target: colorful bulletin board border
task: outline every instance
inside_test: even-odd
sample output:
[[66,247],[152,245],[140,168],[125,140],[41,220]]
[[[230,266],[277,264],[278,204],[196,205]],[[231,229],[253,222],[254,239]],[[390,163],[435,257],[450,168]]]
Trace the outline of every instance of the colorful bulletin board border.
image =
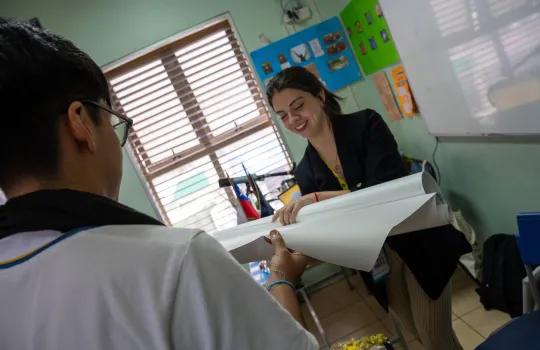
[[381,8],[377,0],[353,0],[341,11],[340,16],[345,26],[355,53],[365,75],[369,75],[387,66],[400,62],[400,58],[395,46],[387,23]]
[[282,70],[292,66],[302,66],[317,75],[329,90],[334,92],[363,78],[347,39],[339,18],[334,17],[330,19],[300,31],[278,41],[271,43],[260,49],[251,52],[251,57],[257,73],[264,85],[274,76]]

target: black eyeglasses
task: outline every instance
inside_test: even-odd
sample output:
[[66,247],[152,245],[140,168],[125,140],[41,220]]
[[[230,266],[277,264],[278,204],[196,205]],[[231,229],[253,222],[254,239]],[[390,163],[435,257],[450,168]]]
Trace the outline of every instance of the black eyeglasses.
[[108,112],[111,114],[111,120],[110,120],[112,127],[113,127],[118,138],[121,146],[124,146],[128,138],[129,132],[133,125],[133,120],[121,113],[99,103],[93,101],[87,100],[82,100],[81,103],[91,105]]

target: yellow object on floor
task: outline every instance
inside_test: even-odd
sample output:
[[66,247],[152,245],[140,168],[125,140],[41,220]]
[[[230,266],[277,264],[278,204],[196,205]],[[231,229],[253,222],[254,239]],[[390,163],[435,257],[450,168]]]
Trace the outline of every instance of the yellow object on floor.
[[383,350],[387,348],[383,345],[388,339],[384,334],[380,333],[375,335],[367,336],[363,337],[359,339],[354,339],[347,342],[341,342],[333,345],[331,350]]

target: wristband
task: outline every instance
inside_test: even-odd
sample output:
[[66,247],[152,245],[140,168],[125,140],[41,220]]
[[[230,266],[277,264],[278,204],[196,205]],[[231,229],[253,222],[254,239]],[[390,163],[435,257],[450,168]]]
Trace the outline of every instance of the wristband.
[[277,280],[272,282],[266,286],[267,291],[270,292],[273,287],[277,285],[286,285],[292,288],[294,292],[295,290],[296,292],[296,288],[292,283],[288,281],[283,279],[284,280]]

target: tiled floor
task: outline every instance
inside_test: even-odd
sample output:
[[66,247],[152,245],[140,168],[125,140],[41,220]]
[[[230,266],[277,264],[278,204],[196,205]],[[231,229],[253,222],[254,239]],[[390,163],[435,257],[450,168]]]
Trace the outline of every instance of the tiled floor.
[[[362,281],[357,275],[351,278],[356,289],[350,291],[344,279],[340,280],[310,296],[311,301],[319,317],[330,343],[382,332],[387,335],[393,336],[394,328],[390,318],[378,304],[373,297],[369,296]],[[510,318],[507,314],[497,311],[486,311],[479,302],[479,298],[475,291],[476,284],[459,268],[453,278],[453,326],[457,336],[465,350],[472,350],[480,343],[494,330],[506,323]],[[404,337],[410,350],[423,350],[421,343],[406,331]],[[320,339],[314,323],[307,310],[303,304],[303,310],[307,328]]]

